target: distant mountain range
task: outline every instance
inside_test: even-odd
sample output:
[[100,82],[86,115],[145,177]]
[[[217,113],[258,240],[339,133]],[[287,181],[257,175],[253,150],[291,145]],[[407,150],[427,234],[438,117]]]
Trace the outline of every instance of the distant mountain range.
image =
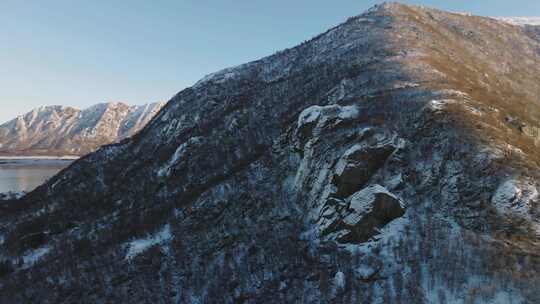
[[0,155],[83,155],[93,151],[102,145],[117,142],[134,134],[146,125],[162,107],[165,103],[158,102],[139,106],[132,106],[122,103],[101,103],[82,110],[71,107],[57,106],[46,106],[35,109],[0,126]]
[[540,17],[498,17],[497,19],[516,25],[540,25]]

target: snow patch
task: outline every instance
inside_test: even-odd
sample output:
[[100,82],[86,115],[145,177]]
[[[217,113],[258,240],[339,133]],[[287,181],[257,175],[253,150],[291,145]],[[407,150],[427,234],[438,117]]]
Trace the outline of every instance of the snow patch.
[[302,111],[299,117],[297,126],[300,127],[307,124],[316,122],[324,116],[335,113],[334,115],[329,115],[330,117],[335,116],[342,120],[350,120],[358,118],[359,114],[358,106],[343,106],[335,105],[323,106],[319,106],[315,105],[307,108]]
[[194,88],[201,87],[201,86],[210,82],[217,83],[222,83],[226,81],[234,78],[238,76],[240,71],[249,66],[249,62],[248,64],[242,64],[237,66],[229,67],[214,73],[209,74],[205,76],[194,85]]
[[449,95],[453,97],[457,97],[466,99],[470,99],[470,97],[468,93],[459,90],[449,89],[442,89],[444,90],[440,90],[436,93],[441,96],[447,96]]
[[343,272],[339,271],[335,274],[334,279],[334,286],[337,288],[335,289],[341,290],[345,288],[345,276]]
[[403,177],[401,173],[400,173],[391,177],[387,180],[385,184],[387,188],[388,188],[391,190],[395,189],[400,186],[403,182]]
[[0,201],[5,200],[17,200],[24,196],[26,193],[25,191],[17,192],[10,191],[5,193],[0,193]]
[[377,273],[378,269],[370,265],[366,264],[361,264],[361,265],[357,267],[354,271],[355,275],[360,278],[364,280],[366,280],[373,276],[373,275]]
[[540,221],[533,215],[535,206],[540,200],[540,193],[538,192],[537,185],[529,181],[507,180],[500,185],[492,197],[491,201],[494,207],[502,213],[512,214],[524,218],[529,219],[536,234],[540,236]]
[[503,207],[507,204],[512,201],[516,198],[521,195],[521,189],[517,186],[516,181],[512,180],[508,180],[501,185],[499,187],[492,198],[492,204],[498,207]]
[[357,107],[355,106],[343,106],[345,107],[340,107],[340,112],[338,115],[339,118],[345,120],[355,119],[358,118],[359,114],[359,111]]
[[312,123],[318,120],[321,114],[321,111],[322,107],[318,106],[311,106],[311,107],[304,109],[301,113],[298,120],[298,127],[300,127],[305,124]]
[[128,247],[128,252],[126,255],[126,259],[131,259],[150,248],[151,247],[172,239],[172,235],[169,223],[167,224],[157,233],[153,235],[150,235],[145,238],[137,239],[129,242]]
[[24,263],[23,268],[27,268],[32,266],[33,265],[37,262],[45,255],[50,251],[50,247],[46,246],[27,252],[22,258]]
[[186,153],[188,147],[192,144],[197,144],[201,142],[202,142],[202,137],[192,137],[185,142],[178,146],[171,158],[168,161],[165,166],[164,166],[158,170],[158,176],[161,177],[165,177],[170,175],[171,168],[179,162],[183,157]]
[[443,110],[447,105],[451,103],[455,103],[455,100],[445,99],[441,100],[431,100],[428,105],[429,108],[433,110]]

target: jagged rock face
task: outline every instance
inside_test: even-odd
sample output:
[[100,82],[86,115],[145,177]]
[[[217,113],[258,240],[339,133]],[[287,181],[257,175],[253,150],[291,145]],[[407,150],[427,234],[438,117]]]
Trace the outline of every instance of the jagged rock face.
[[378,234],[379,230],[393,220],[404,215],[405,212],[398,199],[386,189],[379,185],[373,185],[355,193],[351,198],[349,203],[345,209],[335,210],[340,213],[339,218],[332,223],[325,232],[328,233],[342,232],[346,232],[338,238],[336,238],[338,242],[345,243],[363,243],[369,241],[370,238]]
[[539,126],[539,43],[521,28],[491,19],[396,4],[385,3],[297,47],[248,64],[218,72],[176,95],[141,133],[119,144],[107,146],[80,160],[46,184],[14,203],[3,204],[0,215],[3,260],[0,299],[6,302],[53,302],[252,303],[420,303],[539,302],[539,259],[538,176],[539,160],[534,140],[504,118],[510,115],[529,126]]
[[41,107],[0,126],[0,154],[9,155],[83,155],[93,151],[103,145],[118,142],[133,135],[145,126],[162,107],[165,103],[156,103],[139,106],[131,106],[121,103],[103,103],[81,110],[69,107],[55,106]]
[[376,141],[374,145],[365,145],[359,144],[354,146],[347,150],[337,163],[333,182],[337,187],[337,191],[336,196],[341,197],[345,197],[355,192],[361,186],[366,183],[374,172],[381,167],[382,167],[387,159],[396,148],[391,142],[386,142]]

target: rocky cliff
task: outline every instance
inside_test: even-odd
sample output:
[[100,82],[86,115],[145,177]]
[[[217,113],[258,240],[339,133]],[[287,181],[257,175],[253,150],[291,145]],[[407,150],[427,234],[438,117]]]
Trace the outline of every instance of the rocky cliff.
[[0,126],[0,155],[83,155],[93,151],[103,145],[118,142],[133,135],[148,123],[159,110],[163,107],[164,103],[154,103],[141,106],[131,106],[121,103],[101,103],[83,110],[76,109],[71,107],[53,106],[46,106],[35,109]]
[[2,271],[0,300],[12,303],[432,303],[540,303],[539,156],[534,136],[522,130],[540,126],[540,44],[522,28],[492,19],[392,3],[380,5],[296,47],[247,64],[217,72],[176,95],[140,133],[122,143],[104,147],[78,161],[43,186],[17,201],[0,205]]

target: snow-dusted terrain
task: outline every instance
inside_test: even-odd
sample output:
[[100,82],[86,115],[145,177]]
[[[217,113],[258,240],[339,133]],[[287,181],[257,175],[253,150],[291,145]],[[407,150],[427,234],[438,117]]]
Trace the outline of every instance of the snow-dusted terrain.
[[540,17],[497,17],[497,19],[502,20],[502,21],[516,25],[536,25],[540,26]]
[[452,13],[421,7],[386,2],[306,42],[263,59],[215,73],[177,94],[140,133],[117,144],[105,146],[76,162],[36,190],[15,201],[6,200],[0,207],[0,303],[323,303],[465,303],[540,303],[540,129],[540,38],[528,30],[494,19]]
[[46,106],[35,109],[0,126],[0,155],[82,155],[90,152],[102,145],[117,142],[138,132],[163,107],[164,103],[154,103],[141,106],[131,106],[121,103],[101,103],[82,110],[61,106]]

